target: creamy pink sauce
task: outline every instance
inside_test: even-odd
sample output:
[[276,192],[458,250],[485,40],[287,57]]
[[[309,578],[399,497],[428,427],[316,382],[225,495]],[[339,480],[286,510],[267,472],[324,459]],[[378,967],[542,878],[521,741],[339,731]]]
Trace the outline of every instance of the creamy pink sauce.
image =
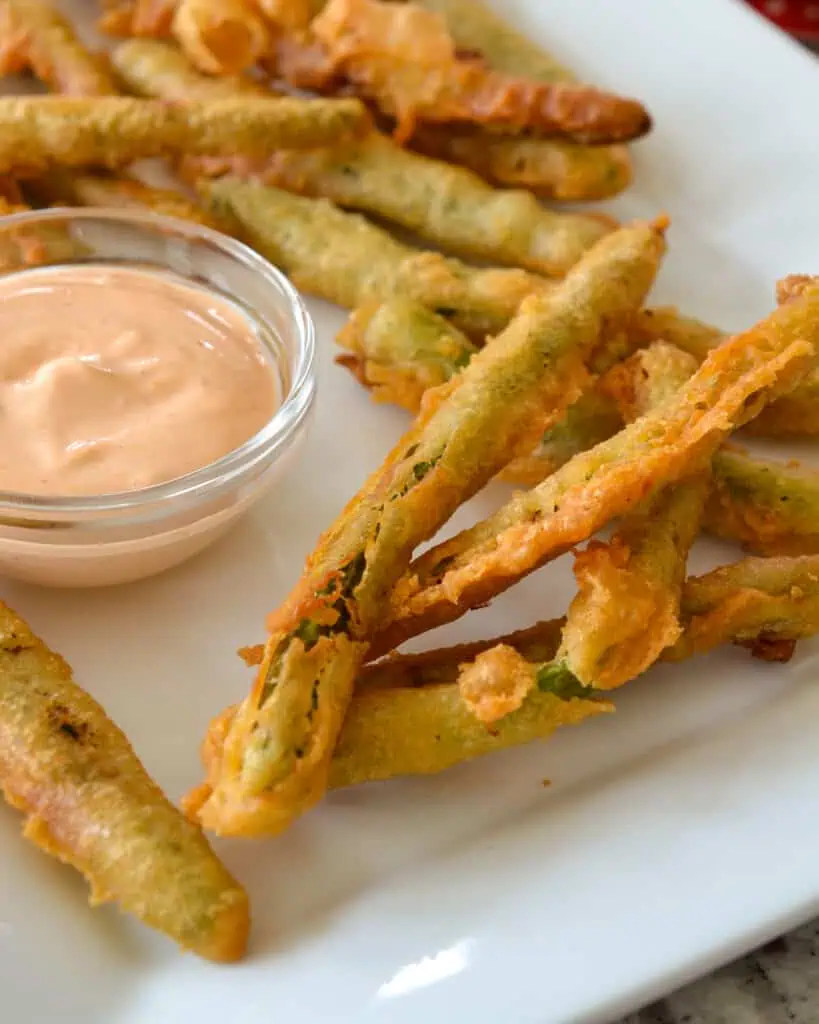
[[264,355],[250,320],[234,305],[211,292],[149,270],[87,265],[29,270],[0,278],[0,490],[42,495],[79,496],[132,490],[171,480],[210,463],[245,442],[269,420],[279,401],[276,376]]

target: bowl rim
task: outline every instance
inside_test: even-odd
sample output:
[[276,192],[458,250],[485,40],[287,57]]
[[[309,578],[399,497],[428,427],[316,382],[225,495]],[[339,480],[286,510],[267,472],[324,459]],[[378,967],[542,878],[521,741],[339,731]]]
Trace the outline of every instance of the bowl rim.
[[[210,498],[235,484],[256,467],[274,459],[278,449],[284,447],[309,412],[315,393],[315,370],[316,348],[315,325],[298,291],[283,272],[246,244],[205,225],[147,211],[100,207],[51,207],[43,210],[22,211],[0,217],[0,229],[7,231],[28,225],[71,220],[122,223],[166,234],[171,232],[190,241],[208,241],[227,257],[269,281],[284,297],[297,340],[296,360],[289,391],[266,424],[243,443],[213,462],[169,481],[133,490],[76,496],[38,495],[0,489],[0,511],[14,515],[28,513],[72,518],[107,513],[137,511],[156,504],[181,501],[190,503],[202,498]],[[44,265],[53,267],[77,265],[67,260]],[[38,267],[13,269],[7,273],[25,273]]]

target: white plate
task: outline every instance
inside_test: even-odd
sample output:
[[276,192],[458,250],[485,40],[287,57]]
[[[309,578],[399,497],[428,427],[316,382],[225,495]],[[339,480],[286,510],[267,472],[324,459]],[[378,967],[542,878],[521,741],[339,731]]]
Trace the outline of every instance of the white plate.
[[[621,692],[618,715],[566,731],[547,744],[509,752],[431,779],[389,783],[335,795],[280,840],[218,846],[253,895],[255,924],[251,955],[240,967],[220,968],[198,962],[110,909],[89,912],[79,878],[21,841],[14,812],[0,814],[0,986],[3,1024],[143,1024],[370,1021],[380,1024],[606,1021],[819,911],[819,776],[817,647],[806,643],[787,667],[762,666],[734,651],[681,667],[660,669]],[[622,215],[672,213],[671,252],[655,297],[732,327],[748,324],[771,307],[774,279],[788,272],[819,271],[819,149],[815,143],[819,64],[736,2],[710,0],[552,3],[495,0],[498,7],[600,84],[643,98],[656,117],[655,134],[637,149],[637,188],[611,207]],[[210,716],[244,693],[250,679],[232,651],[261,637],[263,614],[285,596],[315,538],[407,423],[401,412],[372,405],[350,377],[332,364],[332,338],[341,314],[315,302],[322,352],[318,419],[298,472],[229,539],[188,566],[148,583],[106,592],[68,594],[7,585],[4,596],[75,666],[78,676],[125,729],[147,765],[174,798],[199,779],[196,747]],[[568,566],[563,560],[449,631],[460,638],[504,631],[563,610],[571,593]],[[493,507],[502,491],[496,489],[461,512],[457,526]],[[696,557],[697,567],[734,553],[711,546]]]

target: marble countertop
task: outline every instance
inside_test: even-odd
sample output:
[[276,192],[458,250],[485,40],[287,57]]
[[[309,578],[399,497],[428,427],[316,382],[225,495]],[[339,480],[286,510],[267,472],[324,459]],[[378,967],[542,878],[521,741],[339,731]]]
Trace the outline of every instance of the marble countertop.
[[775,940],[759,950],[682,989],[666,998],[623,1020],[618,1024],[819,1024],[819,921],[814,921],[782,938]]

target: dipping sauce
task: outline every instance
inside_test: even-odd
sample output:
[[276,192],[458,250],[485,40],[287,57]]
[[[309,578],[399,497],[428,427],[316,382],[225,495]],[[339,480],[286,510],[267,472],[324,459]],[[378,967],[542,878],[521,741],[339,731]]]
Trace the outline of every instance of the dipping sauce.
[[0,490],[52,496],[84,496],[134,490],[174,479],[211,463],[244,443],[268,422],[280,401],[278,378],[259,343],[252,320],[228,300],[167,273],[130,267],[87,264],[38,268],[0,276]]

